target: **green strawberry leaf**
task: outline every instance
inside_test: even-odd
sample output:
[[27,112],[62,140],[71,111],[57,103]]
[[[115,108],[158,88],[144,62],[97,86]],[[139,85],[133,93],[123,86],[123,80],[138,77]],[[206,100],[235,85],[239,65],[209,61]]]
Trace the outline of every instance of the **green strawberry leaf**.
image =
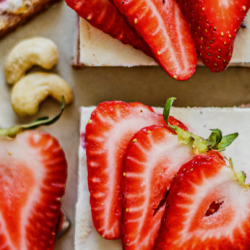
[[222,134],[221,130],[217,129],[210,129],[212,132],[207,140],[208,140],[208,141],[211,146],[211,148],[215,147],[219,142],[220,144],[220,142],[222,138]]
[[232,134],[228,134],[230,135],[223,136],[221,140],[216,147],[219,150],[224,149],[230,145],[231,145],[233,141],[237,138],[239,134],[238,133],[234,133]]
[[170,97],[172,98],[169,98],[166,102],[163,112],[164,119],[168,126],[173,129],[176,130],[176,126],[174,126],[170,125],[168,120],[169,120],[170,111],[173,103],[176,98],[174,97]]
[[163,112],[164,119],[169,127],[174,130],[177,134],[180,142],[184,144],[189,144],[192,140],[192,148],[194,149],[195,153],[201,153],[206,152],[210,150],[213,150],[222,151],[227,147],[237,138],[238,134],[238,133],[231,134],[224,136],[222,136],[222,131],[218,129],[211,129],[212,132],[207,140],[190,132],[182,129],[177,126],[172,126],[174,125],[169,124],[169,119],[170,111],[174,101],[176,98],[172,97],[167,100]]

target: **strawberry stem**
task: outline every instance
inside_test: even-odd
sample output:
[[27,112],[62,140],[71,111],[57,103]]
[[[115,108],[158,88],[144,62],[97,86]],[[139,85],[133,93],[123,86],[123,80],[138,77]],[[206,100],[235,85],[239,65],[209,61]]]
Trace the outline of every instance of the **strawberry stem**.
[[237,173],[235,173],[233,163],[232,158],[228,158],[230,159],[228,160],[231,168],[236,177],[237,180],[241,185],[246,186],[245,184],[246,174],[245,175],[244,171],[241,171]]
[[211,150],[222,151],[224,151],[226,147],[227,147],[238,137],[238,133],[228,134],[230,135],[222,136],[221,130],[217,129],[211,129],[212,133],[210,135],[208,139],[205,139],[192,133],[188,131],[186,131],[176,126],[171,125],[168,120],[169,120],[170,111],[173,103],[176,98],[173,97],[168,99],[166,103],[163,111],[163,115],[167,125],[177,133],[179,140],[182,144],[188,144],[190,143],[193,149],[196,154],[207,152]]
[[246,176],[244,172],[242,171],[237,173],[236,172],[237,179],[240,184],[245,186],[245,182]]
[[52,124],[56,122],[61,116],[65,107],[65,101],[64,96],[62,96],[62,100],[60,113],[53,118],[49,119],[49,117],[45,117],[39,118],[38,119],[27,124],[23,125],[14,126],[9,128],[0,128],[0,136],[3,136],[14,137],[18,134],[26,130],[34,129],[40,126],[47,126]]

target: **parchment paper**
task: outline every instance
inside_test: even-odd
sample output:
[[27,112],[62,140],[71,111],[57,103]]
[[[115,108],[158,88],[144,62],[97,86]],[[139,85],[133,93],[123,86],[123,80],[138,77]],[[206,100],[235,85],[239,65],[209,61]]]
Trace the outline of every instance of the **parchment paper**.
[[[125,68],[119,67],[115,68],[105,67],[96,68],[86,67],[80,70],[71,69],[71,61],[73,54],[76,32],[76,15],[63,3],[59,3],[46,12],[40,15],[32,21],[0,41],[0,126],[5,127],[33,120],[37,117],[41,117],[47,115],[55,115],[61,106],[51,99],[47,100],[42,104],[39,112],[36,117],[22,118],[18,118],[12,110],[10,102],[10,95],[11,87],[7,86],[5,82],[3,70],[6,57],[10,48],[16,43],[22,39],[34,36],[43,36],[48,37],[55,41],[59,48],[60,58],[59,64],[53,71],[59,73],[73,88],[75,96],[75,101],[71,106],[67,107],[61,119],[55,124],[49,127],[43,127],[42,129],[49,132],[59,139],[66,153],[69,169],[66,193],[62,201],[64,209],[68,214],[73,224],[69,232],[59,239],[56,244],[56,250],[73,250],[75,205],[77,194],[77,176],[79,133],[79,106],[97,105],[100,102],[108,100],[139,101],[149,105],[159,106],[163,106],[168,97],[173,96],[178,98],[174,106],[230,106],[239,105],[243,103],[250,103],[250,70],[245,68],[230,68],[225,72],[217,74],[210,73],[208,69],[204,67],[199,67],[193,78],[186,82],[178,82],[168,77],[164,71],[159,67],[145,67]],[[35,70],[41,70],[38,66]]]

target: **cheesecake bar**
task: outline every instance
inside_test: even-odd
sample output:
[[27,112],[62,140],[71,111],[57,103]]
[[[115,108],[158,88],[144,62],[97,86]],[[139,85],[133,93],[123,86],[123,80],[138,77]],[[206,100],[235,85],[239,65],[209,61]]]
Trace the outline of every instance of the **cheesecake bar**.
[[[126,45],[104,33],[96,28],[90,25],[87,20],[80,18],[78,26],[78,39],[73,62],[74,66],[123,66],[127,67],[138,66],[147,66],[158,65],[156,61],[142,52],[133,48],[132,46]],[[238,66],[249,67],[250,65],[250,13],[248,13],[237,35],[235,42],[233,56],[229,66]],[[198,59],[198,65],[202,65],[201,61]]]
[[[250,165],[248,162],[250,134],[250,129],[248,125],[250,114],[250,108],[172,108],[171,113],[175,118],[183,122],[189,129],[189,131],[193,132],[205,138],[207,138],[211,132],[209,129],[213,129],[217,128],[222,130],[224,135],[236,132],[238,132],[239,136],[233,144],[228,147],[224,153],[225,157],[232,158],[234,166],[236,172],[243,171],[247,174],[246,183],[250,183]],[[110,241],[103,239],[97,232],[94,227],[91,214],[91,210],[89,202],[89,195],[87,177],[86,152],[85,149],[85,127],[95,107],[82,107],[81,110],[80,143],[79,150],[79,174],[78,195],[78,199],[76,207],[76,213],[75,244],[75,250],[95,250],[99,249],[106,250],[122,250],[122,245],[120,240]],[[156,112],[162,114],[162,108],[155,108]]]

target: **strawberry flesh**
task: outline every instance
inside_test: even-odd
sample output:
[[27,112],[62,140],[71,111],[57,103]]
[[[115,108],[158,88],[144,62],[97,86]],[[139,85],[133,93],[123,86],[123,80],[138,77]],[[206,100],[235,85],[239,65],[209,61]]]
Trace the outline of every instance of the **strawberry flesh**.
[[121,216],[122,212],[121,199],[121,186],[123,161],[127,145],[135,133],[142,128],[153,124],[160,125],[166,125],[162,115],[156,114],[151,107],[146,106],[140,103],[132,103],[128,104],[120,101],[112,101],[99,104],[92,114],[89,122],[86,127],[86,149],[88,173],[88,183],[90,194],[90,203],[94,225],[99,234],[106,239],[116,239],[121,237]]
[[64,195],[65,184],[67,177],[67,165],[64,154],[57,140],[47,133],[29,131],[18,135],[12,140],[1,139],[0,149],[0,156],[1,160],[0,169],[0,241],[1,249],[22,250],[31,250],[35,249],[40,250],[53,250],[55,245],[55,233],[61,206],[60,198]]
[[[122,187],[123,199],[123,214],[122,223],[123,243],[124,249],[131,250],[149,250],[153,249],[154,243],[157,237],[161,221],[165,208],[165,203],[171,181],[179,169],[182,164],[193,158],[192,150],[190,146],[181,145],[178,141],[178,137],[171,129],[160,126],[151,126],[142,129],[136,133],[128,145],[124,163]],[[186,127],[180,122],[175,120],[179,127],[186,130]]]
[[222,156],[216,152],[212,151],[207,154],[195,156],[192,160],[182,166],[177,175],[172,182],[169,193],[165,212],[159,232],[159,236],[155,244],[154,250],[200,249],[215,249],[234,250],[239,249],[246,250],[250,248],[250,191],[248,186],[239,183],[234,172],[225,162]]
[[112,3],[108,0],[65,0],[69,7],[76,11],[77,14],[82,18],[86,19],[91,25],[107,34],[108,34],[112,37],[117,39],[126,44],[132,45],[135,48],[143,51],[147,55],[151,56],[152,54],[148,46],[145,42],[136,32],[133,28],[128,25],[128,24]]
[[112,0],[118,9],[127,19],[131,26],[134,26],[138,33],[150,47],[154,57],[166,72],[172,77],[178,80],[187,80],[193,75],[196,69],[197,59],[195,44],[188,26],[175,0],[122,0]]
[[233,51],[233,45],[237,32],[241,25],[243,20],[247,13],[250,6],[250,1],[246,0],[211,0],[207,1],[203,0],[198,1],[176,0],[180,7],[185,17],[191,28],[193,36],[195,39],[197,51],[201,57],[203,63],[209,67],[212,72],[219,72],[224,71],[231,59]]

